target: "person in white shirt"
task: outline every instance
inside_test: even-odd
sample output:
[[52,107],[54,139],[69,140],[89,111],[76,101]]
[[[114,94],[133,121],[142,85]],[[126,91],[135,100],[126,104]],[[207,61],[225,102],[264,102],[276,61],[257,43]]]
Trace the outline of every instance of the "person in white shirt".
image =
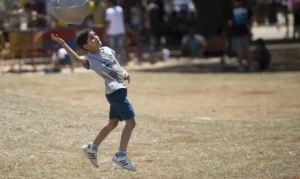
[[120,54],[120,64],[125,66],[126,62],[126,54],[124,46],[124,44],[125,28],[123,10],[121,6],[118,6],[117,0],[109,0],[109,4],[110,6],[106,11],[105,15],[106,27],[106,34],[108,35],[109,41],[109,46],[115,51]]
[[74,72],[74,69],[73,62],[67,52],[63,47],[58,48],[54,50],[56,51],[53,51],[52,55],[51,59],[52,58],[50,66],[52,67],[46,69],[51,69],[44,72],[60,72],[62,67],[66,65],[68,65],[70,68],[71,72]]
[[60,65],[64,65],[62,66],[68,65],[70,68],[72,73],[73,71],[74,73],[74,68],[73,63],[70,57],[67,52],[64,48],[60,48],[58,51],[59,66]]

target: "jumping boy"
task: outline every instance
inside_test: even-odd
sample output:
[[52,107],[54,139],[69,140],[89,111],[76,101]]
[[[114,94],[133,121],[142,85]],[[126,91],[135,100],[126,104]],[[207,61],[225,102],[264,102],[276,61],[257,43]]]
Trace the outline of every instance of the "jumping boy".
[[123,130],[121,138],[119,150],[115,155],[112,160],[116,164],[130,171],[135,171],[135,167],[131,163],[126,154],[127,147],[134,127],[136,123],[134,118],[135,114],[132,106],[127,99],[127,89],[124,81],[127,80],[130,82],[130,76],[119,64],[115,57],[115,52],[111,49],[107,47],[102,47],[102,42],[92,29],[83,29],[77,34],[76,42],[80,47],[88,52],[88,54],[84,56],[79,56],[66,44],[64,40],[58,37],[58,35],[51,34],[53,40],[59,43],[67,52],[72,59],[83,64],[86,69],[91,69],[105,79],[105,89],[106,97],[110,105],[109,120],[108,124],[104,127],[102,129],[94,141],[82,147],[83,150],[89,160],[95,167],[99,167],[97,160],[97,148],[113,129],[117,127],[119,121],[125,120],[126,124]]

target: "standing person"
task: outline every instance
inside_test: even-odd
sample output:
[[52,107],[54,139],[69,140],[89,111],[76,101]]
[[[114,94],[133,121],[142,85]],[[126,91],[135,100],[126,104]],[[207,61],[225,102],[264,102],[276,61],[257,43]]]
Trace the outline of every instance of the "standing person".
[[148,19],[145,19],[143,23],[143,25],[140,31],[140,37],[141,53],[142,59],[145,61],[150,59],[152,63],[153,58],[152,57],[153,47],[151,41],[151,31],[149,21]]
[[229,21],[228,19],[228,24],[231,28],[231,45],[232,51],[236,53],[239,63],[239,70],[241,71],[249,68],[250,61],[249,58],[249,44],[250,38],[251,28],[253,21],[253,17],[251,9],[243,4],[241,0],[235,0],[234,5],[230,12]]
[[101,1],[102,2],[96,1],[95,3],[94,14],[93,12],[94,27],[98,27],[104,25],[105,18],[105,14],[107,6],[105,2]]
[[89,52],[84,56],[79,56],[68,46],[64,40],[53,34],[51,35],[53,40],[59,43],[67,52],[72,59],[82,64],[87,69],[91,69],[104,79],[105,83],[105,92],[107,100],[110,104],[109,121],[107,125],[103,128],[93,142],[83,146],[83,150],[90,161],[95,167],[99,167],[97,159],[97,151],[98,147],[114,128],[116,128],[119,122],[124,120],[126,123],[122,133],[119,150],[115,155],[112,160],[116,164],[130,171],[135,171],[135,167],[131,163],[126,154],[127,148],[131,135],[136,123],[134,118],[135,114],[132,106],[127,98],[127,89],[125,83],[127,79],[129,84],[130,80],[130,76],[119,64],[115,57],[115,52],[111,49],[107,47],[102,47],[102,42],[92,29],[83,29],[77,35],[76,42],[80,47]]
[[[289,38],[289,16],[288,18],[290,10],[289,7],[288,0],[281,0],[279,6],[279,12],[281,12],[284,17],[285,21],[284,24],[285,22],[286,32],[286,38]],[[280,26],[280,24],[277,25]]]
[[277,14],[279,10],[280,5],[281,1],[280,3],[281,0],[269,0],[268,5],[268,21],[270,25],[276,25],[278,29],[280,28],[278,22]]
[[294,24],[293,39],[295,39],[299,40],[300,38],[300,4],[299,2],[294,4],[293,12],[294,20]]
[[106,35],[107,33],[109,39],[108,40],[109,45],[112,49],[120,54],[120,64],[122,65],[126,65],[126,54],[124,46],[125,28],[123,10],[121,6],[118,6],[118,4],[117,0],[109,0],[109,4],[108,2],[109,7],[106,11],[105,15],[106,27]]
[[141,4],[142,3],[137,1],[134,6],[133,5],[130,9],[130,26],[134,31],[139,32],[140,29],[142,28],[143,22],[142,22],[144,14],[143,9]]
[[153,37],[155,50],[157,51],[159,46],[161,45],[161,37],[162,39],[164,29],[163,28],[163,21],[164,11],[161,6],[157,5],[159,1],[153,0],[149,0],[147,1],[146,14],[146,18],[149,19],[152,36]]

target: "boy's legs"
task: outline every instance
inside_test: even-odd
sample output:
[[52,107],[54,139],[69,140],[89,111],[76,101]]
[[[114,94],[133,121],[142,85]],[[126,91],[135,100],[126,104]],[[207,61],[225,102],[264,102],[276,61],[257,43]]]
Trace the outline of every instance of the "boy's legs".
[[250,70],[249,69],[251,63],[251,59],[249,57],[249,42],[250,40],[248,35],[244,35],[246,36],[241,37],[241,41],[242,53],[242,57],[245,61],[243,65],[246,70]]
[[[123,130],[120,143],[120,148],[118,148],[122,151],[126,151],[131,135],[132,132],[136,124],[135,120],[136,119],[132,118],[128,120],[125,120],[126,124]],[[102,142],[109,134],[111,131],[117,127],[119,120],[120,119],[111,119],[108,124],[104,127],[102,129],[96,138],[93,143],[94,145],[99,146]]]
[[135,171],[136,169],[131,163],[131,162],[127,157],[126,152],[127,148],[131,135],[136,123],[134,118],[129,118],[131,119],[126,120],[125,119],[126,123],[122,133],[120,144],[120,149],[118,153],[113,157],[112,161],[121,167],[131,171]]
[[112,160],[118,165],[122,167],[131,171],[135,171],[135,168],[127,157],[126,155],[126,151],[132,131],[135,126],[135,122],[134,117],[135,115],[132,107],[126,97],[127,95],[127,89],[122,89],[117,91],[112,94],[106,95],[107,99],[111,105],[110,110],[109,116],[110,120],[108,124],[102,129],[94,141],[94,142],[83,147],[83,149],[91,163],[96,167],[100,166],[97,161],[97,148],[108,135],[118,124],[119,120],[126,119],[126,124],[123,130],[120,145],[120,150],[115,156]]
[[136,124],[135,120],[136,119],[132,118],[128,120],[125,120],[126,124],[123,130],[120,143],[120,151],[126,151],[127,149],[128,144],[131,136],[131,134]]
[[109,134],[113,129],[117,127],[119,120],[120,119],[111,119],[108,124],[104,127],[102,129],[94,141],[94,142],[83,146],[82,148],[90,162],[96,167],[100,167],[99,166],[97,159],[97,149],[98,147],[102,142]]
[[[244,35],[246,36],[237,37],[233,37],[232,40],[232,50],[237,53],[237,57],[239,65],[239,71],[243,71],[245,67],[246,68],[247,68],[249,64],[248,52],[249,48],[249,39],[248,35]],[[244,61],[245,59],[246,63],[245,65]]]
[[94,145],[99,146],[102,142],[109,134],[112,130],[116,128],[119,122],[119,119],[110,119],[108,124],[104,127],[102,129],[99,133],[97,137],[96,138],[93,143]]

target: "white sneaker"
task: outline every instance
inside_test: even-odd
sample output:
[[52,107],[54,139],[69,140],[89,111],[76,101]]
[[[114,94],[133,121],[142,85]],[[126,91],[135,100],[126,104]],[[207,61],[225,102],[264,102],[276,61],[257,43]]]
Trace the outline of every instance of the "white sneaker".
[[82,148],[85,154],[89,160],[94,166],[98,168],[99,166],[97,159],[97,149],[93,149],[92,146],[92,144],[87,144],[82,147]]
[[113,158],[112,161],[121,167],[130,171],[136,171],[136,168],[132,165],[130,160],[128,159],[126,155],[120,156],[119,157],[117,153]]

